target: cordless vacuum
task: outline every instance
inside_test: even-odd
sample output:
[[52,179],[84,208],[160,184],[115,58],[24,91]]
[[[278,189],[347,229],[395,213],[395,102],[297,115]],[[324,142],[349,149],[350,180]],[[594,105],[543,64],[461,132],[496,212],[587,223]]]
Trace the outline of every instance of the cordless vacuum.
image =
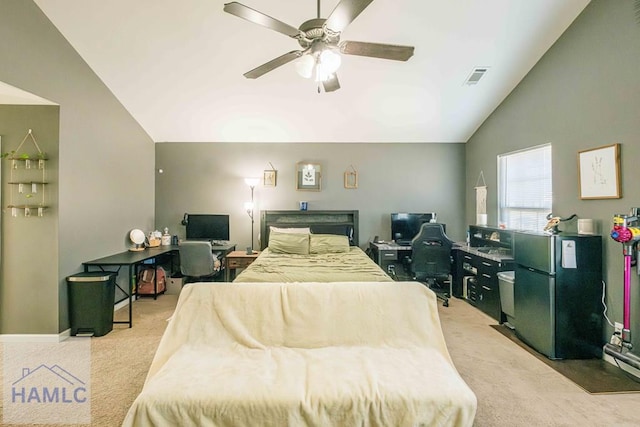
[[605,353],[634,367],[640,370],[640,357],[631,352],[632,348],[630,324],[630,313],[631,309],[630,298],[630,289],[632,262],[633,253],[640,238],[640,229],[637,225],[639,220],[639,208],[632,208],[630,215],[618,214],[614,215],[611,236],[615,241],[622,243],[623,247],[624,265],[624,278],[623,299],[624,303],[623,312],[623,326],[620,345],[609,343],[605,344],[604,349]]

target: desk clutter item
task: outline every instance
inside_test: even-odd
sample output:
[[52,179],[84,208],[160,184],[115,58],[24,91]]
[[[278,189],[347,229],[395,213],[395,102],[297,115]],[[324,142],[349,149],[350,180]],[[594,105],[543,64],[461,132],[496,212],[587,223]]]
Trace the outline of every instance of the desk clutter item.
[[128,249],[131,251],[140,251],[144,250],[145,236],[144,232],[139,229],[134,229],[129,232],[129,237],[134,246]]
[[165,227],[161,239],[161,245],[163,246],[167,246],[172,244],[172,237],[169,233],[169,231],[167,227]]
[[163,267],[157,266],[159,267],[145,267],[139,271],[137,283],[137,295],[153,295],[164,292],[166,288],[166,273]]
[[578,234],[582,234],[591,235],[596,234],[595,226],[594,221],[593,219],[578,219],[577,222],[577,226]]
[[152,248],[157,247],[159,247],[161,243],[162,235],[159,231],[155,230],[157,231],[150,232],[146,243],[148,247]]

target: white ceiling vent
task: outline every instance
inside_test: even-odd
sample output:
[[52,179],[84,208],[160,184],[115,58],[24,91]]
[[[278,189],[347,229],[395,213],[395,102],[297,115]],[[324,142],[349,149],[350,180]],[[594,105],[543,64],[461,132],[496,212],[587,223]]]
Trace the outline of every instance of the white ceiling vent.
[[479,81],[486,73],[487,72],[489,67],[477,67],[472,70],[472,71],[464,83],[466,85],[476,85]]

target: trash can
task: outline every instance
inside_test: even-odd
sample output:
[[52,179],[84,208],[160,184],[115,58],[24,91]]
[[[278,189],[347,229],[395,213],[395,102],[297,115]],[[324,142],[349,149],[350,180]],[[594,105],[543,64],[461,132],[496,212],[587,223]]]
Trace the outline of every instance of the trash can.
[[112,330],[114,309],[116,280],[117,272],[96,271],[80,273],[67,277],[69,301],[69,311],[71,336],[103,336]]
[[502,311],[506,316],[506,320],[505,325],[512,329],[516,328],[515,320],[514,301],[514,288],[515,276],[514,271],[504,271],[497,274],[499,285],[499,291]]

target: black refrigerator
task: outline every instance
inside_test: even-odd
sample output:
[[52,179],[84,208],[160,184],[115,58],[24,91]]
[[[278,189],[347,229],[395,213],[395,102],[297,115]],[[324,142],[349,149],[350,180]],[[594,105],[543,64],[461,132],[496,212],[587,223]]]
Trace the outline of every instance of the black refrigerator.
[[603,307],[601,303],[602,289],[602,236],[559,233],[552,235],[544,233],[524,232],[514,232],[515,279],[514,284],[514,311],[516,322],[516,333],[519,338],[534,349],[552,359],[574,359],[600,357],[602,353],[602,315]]

